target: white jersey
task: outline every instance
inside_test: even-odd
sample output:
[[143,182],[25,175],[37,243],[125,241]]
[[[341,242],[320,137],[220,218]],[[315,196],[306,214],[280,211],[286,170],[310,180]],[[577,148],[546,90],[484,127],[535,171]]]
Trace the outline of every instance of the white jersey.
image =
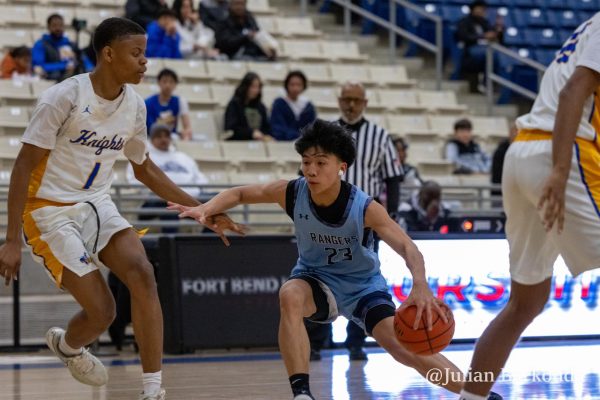
[[[523,115],[517,119],[517,128],[522,129],[531,129],[549,132],[553,131],[558,105],[560,92],[577,67],[582,66],[591,69],[600,73],[600,13],[596,13],[592,18],[580,25],[564,44],[557,54],[555,59],[546,70],[540,85],[539,93],[529,114]],[[586,100],[577,136],[590,141],[596,141],[596,132],[600,130],[600,98],[595,94]]]
[[129,160],[139,164],[144,163],[147,151],[146,112],[144,101],[128,84],[116,100],[110,101],[101,98],[95,94],[88,74],[82,74],[68,79],[48,89],[41,95],[21,142],[51,150],[49,155],[36,166],[30,179],[28,198],[44,199],[62,203],[76,203],[98,198],[109,191],[113,176],[113,166],[122,151]]

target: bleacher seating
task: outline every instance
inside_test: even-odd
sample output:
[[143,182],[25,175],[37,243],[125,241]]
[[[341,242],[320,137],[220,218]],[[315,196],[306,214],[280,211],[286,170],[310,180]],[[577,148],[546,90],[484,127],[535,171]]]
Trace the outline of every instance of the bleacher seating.
[[[456,118],[469,114],[467,107],[458,103],[455,92],[421,90],[402,65],[374,65],[354,41],[330,40],[317,29],[310,18],[286,17],[277,14],[267,0],[248,0],[248,7],[256,14],[260,25],[278,39],[280,46],[277,63],[149,59],[145,82],[135,86],[135,90],[144,97],[157,93],[156,76],[162,68],[172,68],[181,78],[176,93],[185,97],[190,105],[193,142],[176,142],[176,147],[193,158],[212,184],[236,184],[266,182],[278,178],[292,179],[296,177],[300,162],[292,142],[223,142],[223,111],[241,77],[248,71],[257,72],[263,79],[263,100],[269,108],[273,99],[282,93],[282,81],[291,69],[300,69],[308,76],[309,88],[306,94],[314,103],[321,118],[332,120],[339,117],[337,94],[338,84],[348,80],[359,81],[368,86],[368,118],[396,134],[406,137],[410,144],[410,162],[418,166],[424,178],[446,179],[453,167],[443,159],[443,150]],[[68,25],[72,17],[87,19],[89,29],[108,16],[122,15],[123,0],[0,0],[0,51],[16,45],[30,45],[45,32],[46,18],[52,11],[64,15]],[[13,162],[20,147],[19,137],[27,123],[36,99],[52,82],[17,83],[0,80],[0,182],[8,182]],[[505,19],[510,22],[528,20],[529,26],[514,25],[524,37],[539,34],[544,29],[553,29],[552,35],[546,36],[547,42],[560,37],[592,10],[587,1],[580,0],[572,7],[559,0],[545,0],[556,5],[550,11],[537,3],[523,8],[542,11],[517,16],[510,6]],[[471,117],[479,140],[487,147],[508,133],[508,122],[502,118]],[[448,1],[428,1],[428,10],[455,22],[466,13],[462,2]],[[282,214],[251,215],[249,222],[281,222],[288,217]],[[118,163],[114,181],[126,184],[125,169],[127,161],[122,157]],[[543,44],[531,56],[550,58],[550,44]],[[86,46],[89,35],[84,35],[80,42]],[[75,38],[74,31],[67,29],[68,36]],[[451,177],[459,186],[462,178]],[[542,20],[553,24],[549,27],[541,24]]]
[[[180,80],[191,83],[204,82],[210,80],[205,63],[197,60],[183,60],[165,59],[163,63],[157,60],[156,65],[157,66],[168,68],[176,71]],[[160,70],[156,70],[155,66],[153,66],[155,76]]]
[[[191,120],[194,143],[180,142],[178,146],[195,159],[204,170],[214,172],[222,169],[239,171],[268,169],[276,173],[293,172],[299,166],[292,142],[270,143],[266,146],[260,142],[221,142],[223,121],[223,108],[232,96],[235,87],[233,83],[195,83],[181,83],[176,91],[188,100],[191,110]],[[427,91],[411,89],[391,89],[374,87],[369,90],[369,118],[393,133],[407,137],[414,145],[413,159],[417,164],[421,158],[429,163],[442,160],[441,147],[450,134],[455,120],[467,111],[465,106],[457,104],[455,94],[449,91]],[[16,85],[11,81],[0,81],[0,88],[5,104],[0,109],[0,133],[19,135],[26,125],[36,97],[52,83],[44,81]],[[311,86],[306,94],[314,101],[322,117],[334,120],[338,115],[336,83],[325,86]],[[504,137],[507,130],[507,121],[501,118],[473,117],[476,134],[482,138],[495,137]],[[263,99],[269,107],[274,98],[283,92],[279,85],[263,87]],[[157,92],[157,84],[148,82],[133,86],[141,95],[146,96]],[[281,64],[285,70],[299,67],[293,64]],[[247,66],[242,63],[235,67],[245,71]],[[154,60],[156,64],[166,65],[164,60]],[[25,102],[19,106],[9,103],[14,101]]]
[[26,127],[28,123],[29,119],[29,113],[27,109],[23,107],[0,107],[0,131],[5,135],[10,135],[22,133]]
[[[600,9],[600,3],[596,0],[576,0],[567,2],[563,0],[498,0],[489,2],[490,7],[489,14],[490,22],[494,23],[498,14],[502,17],[505,28],[505,33],[504,37],[505,45],[509,47],[529,49],[528,57],[545,64],[552,60],[547,53],[533,51],[541,47],[550,48],[556,51],[574,29]],[[453,37],[456,22],[469,13],[464,1],[444,0],[414,0],[416,4],[421,6],[429,13],[441,16],[445,23],[446,31],[444,35],[446,48],[451,48],[455,45]],[[424,34],[433,42],[433,32],[428,21],[409,11],[407,15],[407,27],[412,31]]]

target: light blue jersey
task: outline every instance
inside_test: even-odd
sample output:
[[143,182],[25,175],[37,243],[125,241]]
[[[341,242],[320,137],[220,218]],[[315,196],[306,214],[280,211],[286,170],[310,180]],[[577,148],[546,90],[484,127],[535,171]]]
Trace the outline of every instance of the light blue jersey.
[[378,291],[387,292],[387,284],[380,272],[380,263],[377,255],[373,250],[373,242],[371,230],[365,230],[364,220],[367,207],[373,199],[355,186],[352,187],[346,209],[339,224],[334,225],[321,220],[317,214],[311,201],[308,186],[304,178],[296,180],[293,214],[299,253],[298,261],[292,271],[292,275],[307,274],[324,283],[331,291],[335,298],[339,314],[351,319],[356,307],[359,300],[367,294]]

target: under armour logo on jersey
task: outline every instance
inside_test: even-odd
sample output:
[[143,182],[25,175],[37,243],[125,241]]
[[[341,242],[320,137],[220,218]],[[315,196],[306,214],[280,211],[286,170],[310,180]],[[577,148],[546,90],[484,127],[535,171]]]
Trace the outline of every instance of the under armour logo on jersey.
[[79,261],[82,263],[87,265],[91,263],[91,259],[87,253],[88,252],[84,252],[84,254],[80,257]]
[[309,218],[308,214],[304,214],[300,213],[299,216],[300,219],[303,219],[308,220]]
[[87,105],[83,111],[82,114],[87,112],[88,113],[91,115],[92,114],[89,108],[91,106]]

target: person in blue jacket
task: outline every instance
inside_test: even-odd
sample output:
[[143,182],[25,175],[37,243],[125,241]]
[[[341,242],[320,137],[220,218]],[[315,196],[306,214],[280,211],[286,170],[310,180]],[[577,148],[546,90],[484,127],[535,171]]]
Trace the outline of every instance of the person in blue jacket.
[[[178,134],[182,140],[192,140],[192,130],[190,120],[189,105],[185,99],[179,96],[173,94],[179,82],[176,72],[167,68],[163,68],[159,73],[157,78],[160,92],[145,99],[147,112],[146,121],[148,132],[151,132],[151,128],[155,123],[159,123],[168,126],[173,134]],[[180,119],[182,123],[180,128],[178,123]]]
[[76,56],[77,48],[64,33],[64,18],[59,14],[51,14],[47,19],[47,25],[48,33],[44,34],[41,39],[37,40],[34,45],[32,51],[32,63],[35,73],[47,79],[61,81],[73,75],[77,66]]
[[285,141],[296,140],[300,135],[300,130],[315,120],[317,116],[314,105],[302,93],[307,89],[308,83],[307,79],[303,72],[297,70],[289,72],[284,82],[284,88],[287,96],[276,98],[272,105],[271,118],[272,135],[276,140]]
[[170,9],[162,9],[159,13],[157,20],[147,25],[147,40],[146,57],[159,58],[182,59],[182,55],[180,51],[180,37],[177,31],[177,17],[175,12]]

